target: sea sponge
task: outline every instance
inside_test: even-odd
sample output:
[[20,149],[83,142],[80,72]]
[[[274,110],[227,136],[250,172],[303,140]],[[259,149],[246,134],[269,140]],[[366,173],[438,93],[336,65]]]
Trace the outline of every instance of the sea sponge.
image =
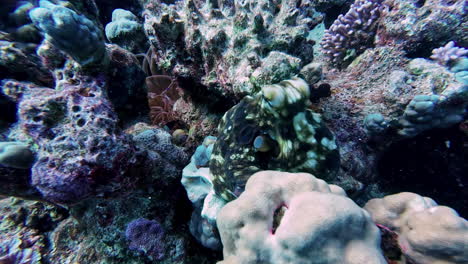
[[448,207],[442,206],[438,206],[436,202],[430,198],[421,196],[414,193],[404,192],[398,194],[390,195],[380,199],[372,199],[365,205],[364,209],[368,211],[374,221],[378,224],[390,229],[398,234],[398,243],[405,257],[413,263],[418,264],[443,264],[468,263],[468,221],[459,216],[456,211]]
[[152,260],[161,260],[164,256],[164,242],[163,244],[164,233],[165,233],[161,224],[154,220],[150,220],[143,218],[139,218],[132,221],[127,225],[125,235],[129,243],[129,248],[132,250],[138,251],[146,255]]
[[241,263],[245,264],[262,263],[280,264],[291,263],[297,264],[316,263],[326,263],[361,264],[365,263],[380,264],[386,263],[379,249],[380,237],[379,232],[367,212],[362,209],[349,199],[340,187],[328,184],[310,174],[304,173],[292,173],[273,171],[263,171],[252,175],[247,183],[245,191],[235,200],[223,207],[218,215],[217,223],[220,233],[223,247],[224,260],[218,264],[234,264]]

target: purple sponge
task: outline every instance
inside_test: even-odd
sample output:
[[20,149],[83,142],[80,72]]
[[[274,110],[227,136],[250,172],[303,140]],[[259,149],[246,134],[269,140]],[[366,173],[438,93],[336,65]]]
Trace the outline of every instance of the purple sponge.
[[162,240],[164,236],[164,231],[162,226],[158,222],[154,220],[150,220],[143,218],[139,218],[130,222],[127,226],[125,235],[127,239],[130,242],[129,247],[132,250],[138,251],[144,254],[153,260],[161,260],[164,256],[164,246]]

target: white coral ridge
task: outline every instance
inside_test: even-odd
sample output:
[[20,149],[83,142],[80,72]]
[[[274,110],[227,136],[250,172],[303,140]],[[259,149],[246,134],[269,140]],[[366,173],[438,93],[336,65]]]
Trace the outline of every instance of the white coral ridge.
[[[371,220],[369,214],[354,203],[340,187],[328,184],[310,174],[304,173],[292,173],[273,171],[262,171],[251,176],[247,182],[245,191],[235,200],[228,203],[220,211],[217,218],[217,225],[220,232],[223,248],[224,260],[217,264],[252,264],[256,263],[269,264],[284,264],[288,263],[301,264],[319,263],[324,264],[382,264],[386,263],[380,251],[380,235],[378,229]],[[278,211],[283,211],[282,219]]]
[[368,211],[376,223],[384,226],[394,231],[398,234],[398,242],[403,253],[406,259],[415,264],[443,264],[468,263],[468,222],[457,214],[453,209],[443,206],[438,206],[437,203],[430,198],[421,196],[414,193],[406,192],[387,196],[381,199],[372,199],[365,205],[364,209]]

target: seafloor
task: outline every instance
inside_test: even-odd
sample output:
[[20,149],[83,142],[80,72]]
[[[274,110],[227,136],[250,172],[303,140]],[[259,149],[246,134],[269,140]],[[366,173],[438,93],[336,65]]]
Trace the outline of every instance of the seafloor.
[[75,0],[1,0],[0,9],[0,264],[218,263],[229,264],[468,264],[468,93],[468,1],[460,0]]

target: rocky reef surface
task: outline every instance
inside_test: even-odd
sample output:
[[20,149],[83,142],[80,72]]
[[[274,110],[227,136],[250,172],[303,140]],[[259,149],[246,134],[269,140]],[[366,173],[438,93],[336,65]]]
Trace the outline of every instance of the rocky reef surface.
[[0,226],[0,264],[79,263],[218,263],[222,264],[287,263],[326,263],[455,264],[468,263],[468,177],[468,34],[468,2],[461,0],[301,0],[135,0],[113,1],[79,0],[4,1],[0,7]]

